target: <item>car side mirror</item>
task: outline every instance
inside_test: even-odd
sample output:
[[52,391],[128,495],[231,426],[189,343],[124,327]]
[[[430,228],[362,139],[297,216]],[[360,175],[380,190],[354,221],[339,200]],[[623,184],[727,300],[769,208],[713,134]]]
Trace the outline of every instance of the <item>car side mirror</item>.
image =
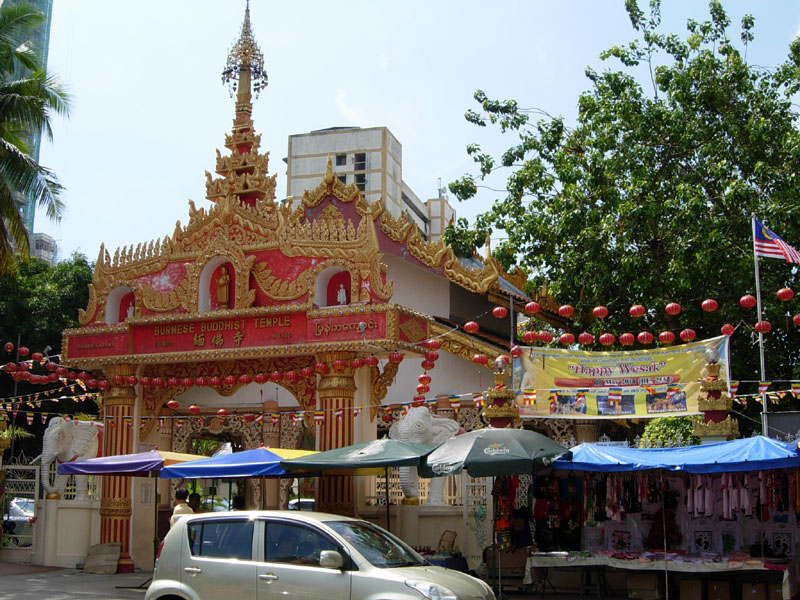
[[320,552],[319,566],[323,568],[336,569],[341,569],[344,563],[343,557],[338,551],[328,550],[324,550]]

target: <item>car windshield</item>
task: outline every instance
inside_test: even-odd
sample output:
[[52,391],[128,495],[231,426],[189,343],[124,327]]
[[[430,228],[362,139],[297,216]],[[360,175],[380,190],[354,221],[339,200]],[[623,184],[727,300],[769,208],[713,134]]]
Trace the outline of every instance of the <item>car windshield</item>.
[[358,552],[375,567],[385,568],[426,565],[426,561],[400,540],[372,524],[364,521],[327,521],[327,525],[355,547]]

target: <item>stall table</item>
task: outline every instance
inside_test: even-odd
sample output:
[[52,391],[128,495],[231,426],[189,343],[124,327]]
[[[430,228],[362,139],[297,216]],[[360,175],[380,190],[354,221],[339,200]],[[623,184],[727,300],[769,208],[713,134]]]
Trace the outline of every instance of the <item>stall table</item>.
[[[724,560],[715,561],[706,559],[677,555],[667,560],[661,559],[645,559],[641,558],[627,559],[615,558],[611,555],[558,552],[532,553],[527,560],[524,584],[528,585],[533,582],[534,569],[551,568],[574,568],[581,569],[583,574],[587,570],[607,567],[639,571],[656,571],[674,573],[718,574],[723,577],[728,577],[734,573],[745,572],[753,572],[768,573],[782,571],[782,581],[781,588],[783,600],[790,600],[800,593],[800,572],[796,558],[783,563],[766,560],[766,565],[762,559],[753,559],[746,561],[731,562]],[[604,595],[598,591],[598,596]]]

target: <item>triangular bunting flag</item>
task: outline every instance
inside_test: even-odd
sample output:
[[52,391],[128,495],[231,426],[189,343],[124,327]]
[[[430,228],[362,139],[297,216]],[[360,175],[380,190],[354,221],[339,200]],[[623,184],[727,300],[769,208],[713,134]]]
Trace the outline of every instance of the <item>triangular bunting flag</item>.
[[731,381],[729,384],[729,392],[730,396],[732,399],[736,398],[737,390],[738,392],[739,382],[737,381]]
[[313,418],[316,425],[321,425],[324,421],[324,411],[322,410],[316,410],[315,409]]
[[337,421],[343,420],[342,419],[344,415],[344,409],[342,408],[338,408],[334,410],[334,415]]
[[758,394],[761,395],[765,393],[768,389],[770,386],[772,382],[770,381],[760,381],[759,383],[758,390]]
[[292,417],[292,421],[295,425],[300,424],[303,420],[303,411],[295,411]]
[[680,386],[676,385],[668,385],[666,389],[666,398],[669,399],[675,394],[680,391]]
[[461,401],[460,396],[456,395],[450,395],[449,398],[449,403],[452,410],[457,411],[460,409],[461,405]]
[[45,424],[47,422],[48,414],[49,413],[41,413],[41,420],[42,424]]
[[28,426],[32,425],[33,423],[34,414],[31,412],[27,412],[26,415],[26,421]]
[[535,389],[527,389],[523,391],[524,404],[528,405],[532,405],[536,403],[536,399],[537,393]]
[[280,420],[280,414],[278,413],[272,413],[270,416],[272,425],[276,425],[279,424]]
[[354,418],[358,416],[362,410],[362,406],[358,406],[354,408]]
[[792,381],[794,382],[791,382],[791,391],[792,395],[796,398],[800,396],[800,382],[796,381]]

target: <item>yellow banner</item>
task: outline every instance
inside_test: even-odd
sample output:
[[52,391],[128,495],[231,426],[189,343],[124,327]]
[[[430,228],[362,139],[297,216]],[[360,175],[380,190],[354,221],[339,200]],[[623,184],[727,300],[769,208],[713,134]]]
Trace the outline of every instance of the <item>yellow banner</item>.
[[626,352],[592,352],[540,347],[523,347],[522,356],[514,362],[515,374],[514,381],[518,384],[516,400],[522,416],[634,418],[648,416],[672,416],[697,412],[700,379],[714,374],[705,369],[711,358],[719,364],[719,377],[729,381],[728,350],[728,336],[721,336],[677,346]]

